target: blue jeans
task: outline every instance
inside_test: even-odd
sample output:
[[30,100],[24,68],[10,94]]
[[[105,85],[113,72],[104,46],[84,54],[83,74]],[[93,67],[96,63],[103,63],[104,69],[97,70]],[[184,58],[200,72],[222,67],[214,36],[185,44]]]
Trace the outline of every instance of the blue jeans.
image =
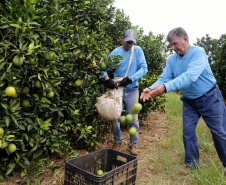
[[217,85],[217,87],[214,90],[195,100],[187,99],[185,97],[181,97],[183,104],[183,139],[185,150],[185,162],[186,166],[195,167],[199,164],[199,151],[197,139],[196,134],[196,128],[198,120],[201,116],[207,125],[211,132],[216,150],[221,161],[226,168],[226,110],[224,101],[221,93]]
[[[132,111],[133,106],[137,103],[138,103],[139,95],[139,91],[138,87],[133,87],[135,88],[128,89],[124,89],[123,93],[122,104],[122,110],[126,105],[127,113],[127,114],[131,114],[133,117],[134,118],[132,122],[129,123],[129,129],[130,127],[134,127],[138,130],[137,131],[136,135],[132,136],[130,136],[130,143],[128,143],[132,146],[136,146],[139,134],[139,127],[138,114],[133,114]],[[113,121],[113,131],[114,139],[116,143],[122,143],[123,137],[120,127],[120,123],[119,120],[115,120],[117,121]]]

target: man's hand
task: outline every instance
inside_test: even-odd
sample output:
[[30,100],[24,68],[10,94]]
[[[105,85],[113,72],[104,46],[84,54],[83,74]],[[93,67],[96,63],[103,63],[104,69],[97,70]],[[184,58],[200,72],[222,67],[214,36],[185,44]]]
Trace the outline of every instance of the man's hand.
[[114,82],[110,77],[109,79],[104,81],[104,83],[107,88],[112,89],[117,88],[117,84],[116,86]]
[[123,79],[119,84],[119,86],[125,87],[123,86],[125,86],[132,82],[132,80],[128,77],[124,78]]
[[159,96],[165,93],[166,91],[165,85],[161,84],[163,85],[158,85],[152,88],[152,90],[148,88],[145,88],[143,91],[142,95],[140,96],[140,100],[141,98],[145,103],[145,101],[150,99],[151,98],[156,97],[154,96]]

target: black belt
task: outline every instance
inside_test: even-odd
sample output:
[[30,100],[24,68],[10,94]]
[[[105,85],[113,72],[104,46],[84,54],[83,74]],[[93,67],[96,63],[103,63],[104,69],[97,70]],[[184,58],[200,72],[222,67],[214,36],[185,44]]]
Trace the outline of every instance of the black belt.
[[217,84],[215,84],[208,92],[202,95],[202,96],[195,99],[193,100],[195,100],[199,99],[213,91],[217,86]]

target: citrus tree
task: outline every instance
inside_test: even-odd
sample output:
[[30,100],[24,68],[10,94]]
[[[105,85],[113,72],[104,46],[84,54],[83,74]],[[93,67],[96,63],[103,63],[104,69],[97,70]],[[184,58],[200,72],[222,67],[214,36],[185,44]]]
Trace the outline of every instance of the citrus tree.
[[[62,158],[67,153],[71,156],[75,155],[73,149],[78,148],[92,149],[101,141],[103,133],[109,132],[112,124],[100,118],[95,108],[96,98],[102,95],[106,90],[102,82],[101,72],[107,64],[112,66],[112,72],[116,68],[121,56],[108,57],[109,52],[115,47],[121,45],[121,36],[125,30],[131,28],[131,23],[124,13],[112,6],[113,0],[95,0],[91,1],[79,0],[51,0],[47,1],[39,0],[6,0],[0,7],[0,84],[0,127],[2,128],[0,136],[0,173],[3,178],[9,175],[16,169],[23,168],[28,169],[32,161],[37,161],[42,155],[47,156],[56,155]],[[152,45],[149,39],[145,37],[141,45],[145,50]],[[147,85],[152,77],[146,81],[144,77],[141,88]],[[150,109],[150,105],[145,104],[143,110],[147,113]],[[152,107],[159,107],[162,101],[157,101]],[[147,64],[151,65],[152,61]]]

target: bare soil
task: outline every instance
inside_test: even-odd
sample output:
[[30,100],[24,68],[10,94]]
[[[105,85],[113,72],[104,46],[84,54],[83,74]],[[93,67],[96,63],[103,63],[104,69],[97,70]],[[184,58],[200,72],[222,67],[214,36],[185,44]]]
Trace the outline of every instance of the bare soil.
[[[150,184],[150,179],[154,180],[158,178],[158,173],[154,172],[153,167],[153,162],[157,156],[157,147],[159,143],[167,139],[167,131],[168,123],[165,117],[164,113],[156,112],[151,112],[147,120],[140,123],[140,131],[137,149],[138,149],[139,153],[138,158],[138,167],[137,171],[136,184]],[[52,184],[60,185],[64,185],[64,176],[65,160],[70,159],[68,158],[64,159],[53,159],[55,165],[62,166],[62,168],[56,170],[54,174],[48,170],[46,171],[42,185],[54,185]],[[111,148],[114,142],[112,133],[111,133],[104,136],[106,142],[100,143],[98,147],[94,150],[97,151],[106,148]],[[129,140],[129,135],[128,128],[124,128],[126,129],[122,129],[124,140],[120,150],[121,152],[129,154],[128,146]],[[16,172],[13,176],[9,177],[3,182],[0,183],[2,185],[18,185],[21,180],[20,174]],[[94,151],[78,150],[74,151],[80,155],[88,154]]]

